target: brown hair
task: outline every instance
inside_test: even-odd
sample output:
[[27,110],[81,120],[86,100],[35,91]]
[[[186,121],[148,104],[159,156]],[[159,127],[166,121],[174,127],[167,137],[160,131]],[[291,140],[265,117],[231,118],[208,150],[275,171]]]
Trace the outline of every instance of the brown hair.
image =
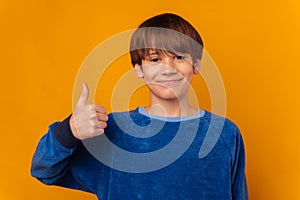
[[143,22],[133,34],[130,43],[130,50],[131,62],[133,66],[137,64],[141,65],[142,61],[148,54],[150,49],[156,49],[160,53],[170,52],[174,53],[178,52],[183,53],[187,53],[191,54],[194,63],[201,59],[202,55],[203,47],[203,42],[200,35],[197,31],[191,24],[181,17],[177,15],[169,13],[165,13],[153,17]]

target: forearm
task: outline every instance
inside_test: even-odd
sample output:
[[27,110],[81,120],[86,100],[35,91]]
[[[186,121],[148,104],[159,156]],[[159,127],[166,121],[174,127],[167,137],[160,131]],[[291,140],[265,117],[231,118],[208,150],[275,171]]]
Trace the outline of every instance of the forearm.
[[41,181],[46,184],[53,184],[64,176],[68,170],[70,159],[75,150],[79,140],[73,136],[68,123],[70,116],[62,122],[57,122],[49,126],[49,131],[40,140],[32,160],[31,172],[32,176],[36,177]]

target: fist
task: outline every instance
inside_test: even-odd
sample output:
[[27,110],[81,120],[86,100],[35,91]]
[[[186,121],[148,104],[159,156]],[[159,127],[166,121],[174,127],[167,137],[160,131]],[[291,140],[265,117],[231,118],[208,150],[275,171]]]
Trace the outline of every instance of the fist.
[[89,91],[88,87],[86,83],[83,83],[82,87],[82,91],[79,99],[76,105],[75,110],[70,120],[70,125],[73,135],[77,138],[81,140],[90,138],[103,134],[105,129],[107,125],[106,122],[108,119],[105,108],[101,106],[93,104],[87,104],[88,99],[89,95]]

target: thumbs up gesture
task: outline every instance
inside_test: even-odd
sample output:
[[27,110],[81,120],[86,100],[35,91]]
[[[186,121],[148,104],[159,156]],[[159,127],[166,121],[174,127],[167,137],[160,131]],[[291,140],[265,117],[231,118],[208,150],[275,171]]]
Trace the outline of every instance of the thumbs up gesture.
[[108,119],[105,108],[101,106],[93,104],[87,104],[87,102],[89,95],[89,91],[88,87],[86,83],[83,83],[82,87],[82,91],[79,99],[75,108],[75,110],[70,120],[70,125],[73,135],[77,138],[81,140],[90,138],[103,134],[105,129],[107,125],[106,122]]

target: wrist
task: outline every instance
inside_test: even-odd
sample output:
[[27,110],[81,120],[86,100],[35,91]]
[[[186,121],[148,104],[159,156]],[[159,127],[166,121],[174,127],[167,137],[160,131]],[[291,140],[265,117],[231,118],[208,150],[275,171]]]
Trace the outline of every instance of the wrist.
[[79,136],[79,135],[76,129],[74,118],[73,113],[69,121],[70,128],[72,133],[75,138],[80,139]]
[[59,142],[59,143],[65,147],[70,148],[75,147],[78,143],[80,140],[74,136],[72,131],[71,128],[70,123],[71,119],[71,115],[66,118],[66,119],[59,123],[58,123],[54,129],[54,134],[56,138]]

